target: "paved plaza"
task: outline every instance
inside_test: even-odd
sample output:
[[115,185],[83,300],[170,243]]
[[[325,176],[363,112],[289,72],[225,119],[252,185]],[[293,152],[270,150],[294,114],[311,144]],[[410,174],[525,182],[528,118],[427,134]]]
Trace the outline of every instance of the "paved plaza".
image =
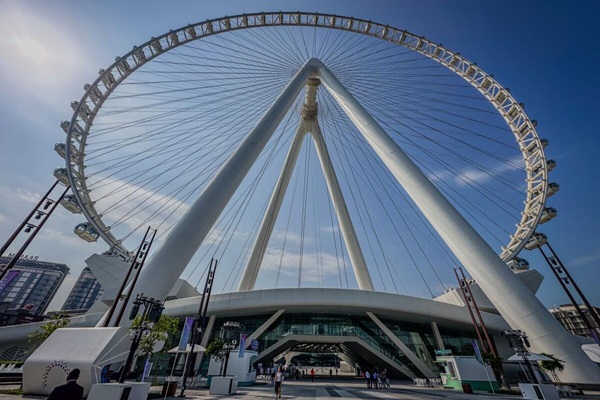
[[[367,389],[361,380],[340,379],[328,380],[317,380],[313,383],[308,381],[290,381],[284,382],[282,400],[317,400],[333,398],[341,400],[357,399],[374,400],[396,399],[411,400],[422,400],[426,399],[441,400],[445,399],[450,400],[511,399],[520,399],[522,396],[506,395],[494,395],[490,393],[478,392],[474,394],[467,394],[454,390],[439,388],[416,387],[406,382],[395,385],[390,389]],[[273,386],[267,385],[255,385],[257,386],[240,388],[236,395],[226,396],[217,396],[208,394],[208,389],[194,390],[187,390],[185,399],[212,400],[230,398],[239,400],[254,399],[260,400],[265,399],[274,399],[274,391]],[[0,395],[0,400],[31,399],[44,399],[47,397],[33,396]],[[600,400],[600,393],[590,393],[583,396],[579,395],[575,398],[590,400]],[[152,392],[160,391],[160,387],[153,387]],[[166,397],[167,400],[179,399],[179,397]]]

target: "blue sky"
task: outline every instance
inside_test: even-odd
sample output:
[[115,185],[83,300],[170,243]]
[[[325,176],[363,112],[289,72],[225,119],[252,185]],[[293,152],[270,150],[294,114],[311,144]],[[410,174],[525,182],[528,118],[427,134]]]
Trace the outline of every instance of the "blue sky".
[[[598,180],[600,170],[596,155],[599,140],[597,136],[600,79],[597,74],[599,59],[596,42],[600,32],[595,19],[600,7],[593,1],[567,2],[509,1],[498,3],[471,1],[344,1],[260,2],[234,1],[161,2],[157,1],[131,2],[4,1],[0,22],[0,108],[1,134],[0,155],[0,237],[7,237],[35,200],[53,181],[51,173],[61,162],[52,149],[53,145],[64,138],[58,122],[71,116],[69,103],[81,96],[83,84],[95,79],[98,70],[132,47],[171,29],[210,18],[255,11],[292,10],[320,11],[369,19],[423,35],[463,55],[490,73],[520,101],[526,103],[527,114],[539,122],[538,133],[551,141],[545,152],[559,164],[551,174],[551,180],[561,184],[561,191],[547,202],[558,210],[559,216],[539,229],[548,235],[552,244],[594,304],[600,304],[600,295],[597,291],[600,235],[596,226],[600,219],[596,198],[600,193]],[[28,252],[49,260],[66,262],[74,272],[64,290],[71,284],[83,266],[83,261],[91,252],[104,250],[102,245],[88,246],[70,233],[74,225],[81,221],[60,209]],[[523,254],[547,277],[540,292],[540,297],[547,306],[568,301],[544,264],[538,263],[539,257]]]

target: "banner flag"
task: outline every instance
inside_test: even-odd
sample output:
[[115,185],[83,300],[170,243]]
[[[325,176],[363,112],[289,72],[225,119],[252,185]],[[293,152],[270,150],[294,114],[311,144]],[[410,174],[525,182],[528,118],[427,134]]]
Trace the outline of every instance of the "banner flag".
[[474,338],[472,341],[472,345],[474,349],[476,358],[479,363],[484,364],[485,364],[482,357],[477,341]]
[[245,351],[247,334],[243,333],[241,334],[240,335],[240,346],[239,351],[238,358],[242,358],[244,357],[244,353]]
[[190,317],[186,317],[186,318],[181,336],[178,351],[181,352],[185,352],[188,344],[189,342],[190,336],[194,321],[194,318]]

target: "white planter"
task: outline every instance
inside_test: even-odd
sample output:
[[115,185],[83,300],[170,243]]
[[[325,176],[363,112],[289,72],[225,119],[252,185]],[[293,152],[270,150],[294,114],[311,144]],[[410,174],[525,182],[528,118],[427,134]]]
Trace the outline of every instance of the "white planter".
[[209,392],[212,395],[224,395],[233,394],[237,393],[237,377],[233,376],[220,377],[214,376],[216,377],[212,377]]
[[146,400],[150,389],[150,383],[129,382],[131,383],[112,383],[96,384],[92,385],[91,389],[87,398],[87,400],[111,400],[120,399],[124,391],[129,391],[129,395],[128,400]]
[[524,399],[532,399],[539,400],[537,399],[550,400],[560,400],[559,394],[556,388],[553,384],[539,384],[523,383],[519,383],[519,387]]

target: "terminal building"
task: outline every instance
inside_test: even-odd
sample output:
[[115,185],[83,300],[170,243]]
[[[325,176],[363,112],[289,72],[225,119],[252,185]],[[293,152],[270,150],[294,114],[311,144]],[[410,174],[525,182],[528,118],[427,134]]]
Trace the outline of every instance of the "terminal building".
[[[1,325],[11,325],[41,320],[55,294],[69,272],[69,267],[64,264],[28,259],[20,259],[4,278],[4,290],[0,293]],[[3,256],[0,260],[0,270],[4,268],[11,259]]]
[[86,311],[90,309],[95,302],[102,298],[104,291],[101,285],[92,272],[88,267],[84,268],[70,293],[62,307],[61,310],[66,311]]
[[[576,308],[571,304],[564,304],[548,309],[551,313],[560,323],[566,330],[575,335],[591,337],[591,336]],[[580,304],[579,307],[582,312],[586,317],[593,328],[597,330],[600,328],[593,317],[590,316],[590,311],[585,304]],[[600,316],[600,308],[596,307],[592,307],[595,313]]]

